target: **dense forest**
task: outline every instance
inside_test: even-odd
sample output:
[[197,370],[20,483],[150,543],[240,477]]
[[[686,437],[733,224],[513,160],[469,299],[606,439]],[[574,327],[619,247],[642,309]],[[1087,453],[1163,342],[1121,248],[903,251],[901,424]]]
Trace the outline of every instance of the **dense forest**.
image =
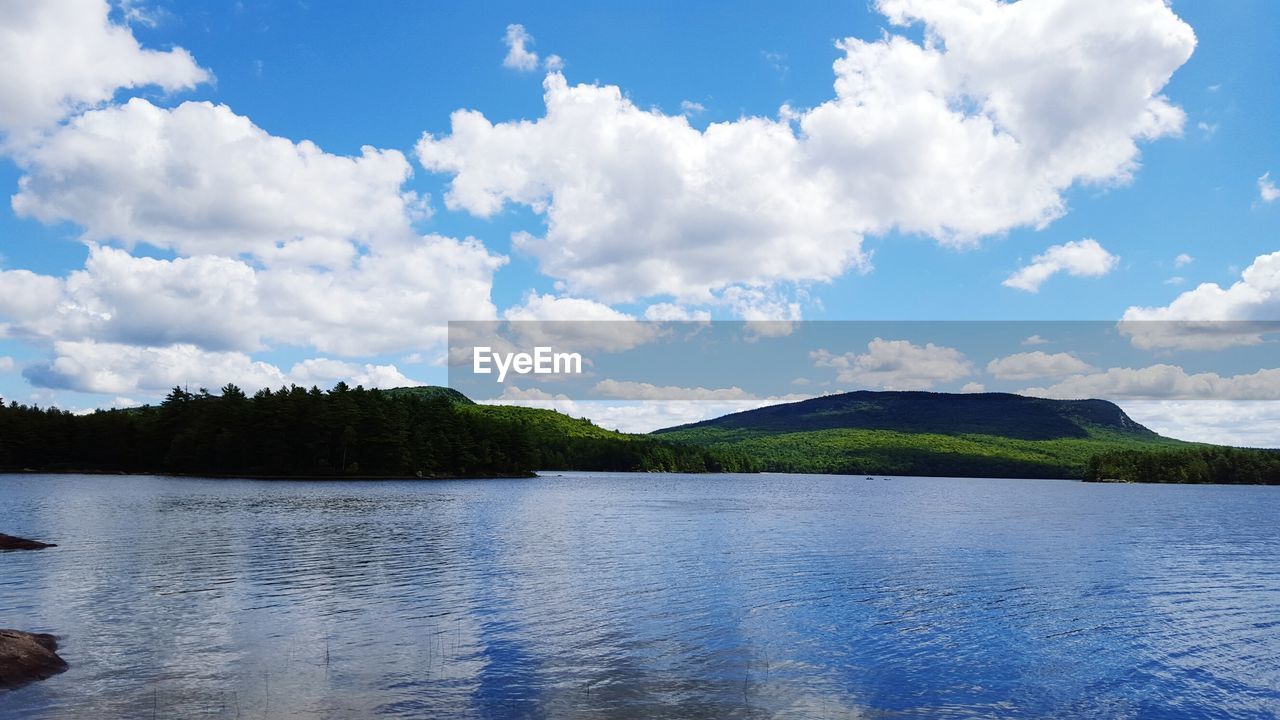
[[456,393],[438,388],[379,391],[339,384],[329,392],[295,386],[274,391],[267,388],[249,396],[232,384],[218,394],[174,388],[160,405],[79,415],[61,410],[0,402],[0,469],[15,470],[130,472],[297,477],[456,477],[530,474],[535,469],[709,471],[751,469],[732,455],[644,437],[612,433],[565,433],[557,427],[591,424],[549,411],[516,414],[486,410]]
[[1094,481],[1122,482],[1199,483],[1226,484],[1280,484],[1280,451],[1245,449],[1216,446],[1196,446],[1191,448],[1152,450],[1120,450],[1101,453],[1092,457],[1087,464],[1086,479]]

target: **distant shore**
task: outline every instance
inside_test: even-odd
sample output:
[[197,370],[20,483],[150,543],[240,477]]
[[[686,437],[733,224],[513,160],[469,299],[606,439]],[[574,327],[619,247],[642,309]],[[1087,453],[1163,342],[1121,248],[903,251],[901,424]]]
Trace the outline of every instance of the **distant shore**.
[[370,481],[504,479],[526,479],[536,477],[538,473],[494,473],[472,474],[421,474],[405,475],[361,474],[339,475],[305,474],[266,474],[244,473],[224,474],[169,472],[139,472],[92,469],[43,469],[31,468],[9,469],[0,468],[0,475],[78,475],[187,478],[204,479],[241,479],[271,481]]

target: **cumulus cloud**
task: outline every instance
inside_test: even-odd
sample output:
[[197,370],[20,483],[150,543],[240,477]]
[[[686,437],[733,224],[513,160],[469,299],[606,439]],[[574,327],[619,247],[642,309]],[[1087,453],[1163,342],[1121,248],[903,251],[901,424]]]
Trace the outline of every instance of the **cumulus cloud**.
[[895,26],[922,25],[924,44],[894,33],[873,41],[841,40],[834,98],[807,111],[783,110],[777,118],[749,117],[695,129],[682,117],[638,108],[616,86],[571,85],[557,72],[545,78],[545,114],[537,120],[494,123],[474,110],[455,112],[449,136],[423,135],[416,152],[425,168],[451,175],[446,205],[487,218],[509,203],[529,206],[547,221],[543,235],[518,234],[516,243],[571,292],[614,302],[658,295],[705,304],[726,287],[827,281],[849,270],[869,268],[861,237],[894,229],[961,246],[1017,226],[1044,226],[1066,211],[1062,193],[1072,185],[1127,183],[1139,163],[1138,143],[1181,132],[1185,116],[1159,92],[1195,47],[1194,33],[1161,0],[1005,2],[993,1],[881,0],[876,6]]
[[1265,202],[1270,203],[1280,198],[1280,190],[1272,180],[1269,172],[1258,178],[1258,186],[1261,199]]
[[12,372],[16,366],[14,359],[8,356],[0,356],[0,373],[5,373]]
[[705,106],[698,102],[685,99],[680,103],[681,113],[687,116],[699,114],[705,111]]
[[1181,253],[1175,258],[1174,263],[1175,267],[1180,268],[1185,266],[1193,262],[1194,258],[1190,255],[1186,253]]
[[403,247],[362,255],[343,268],[258,268],[243,260],[216,255],[166,260],[135,256],[122,249],[91,244],[85,267],[62,278],[39,275],[26,271],[0,271],[0,329],[6,335],[47,344],[63,339],[152,346],[186,343],[212,350],[256,351],[277,342],[351,356],[419,350],[444,342],[446,320],[462,318],[491,319],[496,314],[490,299],[492,275],[505,259],[491,254],[477,242],[429,235]]
[[1050,247],[1043,253],[1034,257],[1031,263],[1019,269],[1001,284],[1005,286],[1034,293],[1038,291],[1041,285],[1055,274],[1062,273],[1078,277],[1102,277],[1118,265],[1119,258],[1106,251],[1095,239],[1084,239]]
[[160,51],[142,48],[129,28],[109,21],[110,6],[106,0],[41,0],[37,2],[4,2],[4,32],[0,34],[0,133],[26,141],[29,134],[49,126],[78,111],[107,102],[120,89],[154,85],[170,91],[193,87],[210,77],[183,48]]
[[837,355],[823,349],[809,353],[816,367],[836,368],[838,382],[888,390],[928,390],[936,384],[958,380],[973,374],[972,365],[959,350],[929,343],[922,347],[903,340],[888,341],[878,337],[868,343],[868,352],[862,354],[848,353]]
[[1020,394],[1065,399],[1098,398],[1110,399],[1117,398],[1193,399],[1210,400],[1280,400],[1280,369],[1265,369],[1252,373],[1225,377],[1213,372],[1189,373],[1177,365],[1158,364],[1142,368],[1111,368],[1103,372],[1075,375],[1049,387],[1033,387],[1022,390]]
[[1127,414],[1136,421],[1165,436],[1191,441],[1235,446],[1275,448],[1280,447],[1280,404],[1272,401],[1152,400],[1126,401],[1124,408]]
[[440,140],[427,134],[417,146],[418,157],[428,169],[455,174],[445,198],[448,207],[490,217],[508,202],[527,204],[546,216],[549,230],[543,238],[518,233],[514,245],[538,259],[542,271],[565,281],[568,290],[613,302],[660,294],[706,304],[714,291],[735,284],[765,284],[786,280],[831,279],[850,267],[866,265],[852,215],[839,204],[830,184],[800,163],[799,140],[786,123],[760,118],[711,125],[704,133],[691,127],[683,116],[669,116],[635,107],[616,87],[572,86],[554,72],[545,79],[547,116],[536,122],[494,124],[472,110],[453,113],[453,134]]
[[1069,353],[1050,354],[1039,351],[1019,353],[990,361],[987,366],[987,372],[998,379],[1005,380],[1026,380],[1047,377],[1063,377],[1092,370],[1091,366]]
[[635,317],[592,300],[529,292],[521,304],[504,311],[504,318],[514,324],[507,326],[525,347],[544,345],[568,351],[602,350],[612,352],[627,350],[646,343],[658,337],[661,329],[654,323],[638,322]]
[[1179,347],[1195,349],[1211,349],[1258,343],[1263,332],[1275,332],[1280,321],[1280,251],[1258,257],[1241,275],[1241,279],[1225,289],[1215,283],[1205,283],[1182,293],[1167,306],[1127,308],[1122,318],[1121,331],[1131,336],[1135,345],[1145,348]]
[[508,50],[503,62],[504,67],[525,72],[537,69],[539,62],[539,55],[527,47],[533,44],[533,38],[521,24],[509,24],[506,29],[504,37],[504,42]]
[[[218,352],[251,352],[282,344],[348,356],[424,350],[444,342],[446,320],[496,318],[490,296],[494,272],[506,261],[475,240],[416,234],[411,225],[422,213],[421,199],[402,188],[411,170],[401,153],[365,148],[357,158],[332,155],[309,143],[272,136],[223,106],[188,102],[170,111],[136,98],[121,106],[90,111],[61,127],[18,160],[24,172],[13,206],[20,215],[81,226],[90,249],[84,267],[59,278],[20,270],[0,271],[0,333],[52,347],[57,342],[90,343],[75,358],[87,363],[94,346],[131,345],[157,350],[181,344]],[[172,251],[173,259],[154,258],[112,245],[143,243]]]
[[1022,346],[1036,346],[1048,344],[1052,342],[1037,334],[1034,334],[1021,341]]
[[962,386],[960,390],[961,393],[981,393],[985,392],[985,387],[982,383],[974,382],[969,382]]
[[504,311],[504,318],[512,321],[635,321],[634,317],[602,303],[587,299],[560,296],[530,292],[524,298],[523,302]]
[[592,388],[592,393],[600,397],[636,400],[669,400],[720,401],[760,400],[757,396],[736,386],[728,388],[717,388],[658,386],[648,383],[607,379],[599,382]]
[[230,381],[251,392],[264,387],[277,387],[291,383],[330,386],[340,380],[369,387],[396,387],[422,384],[405,377],[394,365],[358,365],[321,358],[302,361],[286,371],[272,364],[254,360],[247,354],[239,352],[210,352],[190,344],[179,344],[162,347],[146,347],[89,341],[60,341],[54,344],[54,356],[50,361],[32,364],[23,370],[24,376],[35,386],[92,393],[157,395],[176,386],[217,388]]
[[307,141],[298,142],[271,135],[225,106],[192,101],[170,110],[136,98],[121,106],[88,112],[63,127],[20,160],[25,172],[12,203],[15,213],[48,223],[70,221],[82,227],[89,240],[117,239],[129,244],[143,242],[187,255],[248,253],[270,264],[337,265],[350,261],[356,250],[351,244],[403,242],[413,237],[409,222],[425,213],[421,198],[402,189],[412,170],[401,152],[365,147],[359,157],[333,156]]
[[693,310],[673,303],[658,303],[649,306],[645,309],[644,316],[646,320],[663,322],[674,321],[685,321],[708,322],[712,319],[710,312],[705,310]]

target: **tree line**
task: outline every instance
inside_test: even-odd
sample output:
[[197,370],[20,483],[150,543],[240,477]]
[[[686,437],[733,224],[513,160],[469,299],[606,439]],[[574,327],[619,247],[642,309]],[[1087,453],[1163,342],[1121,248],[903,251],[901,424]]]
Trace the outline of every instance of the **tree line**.
[[224,386],[219,394],[174,388],[159,405],[82,414],[0,401],[0,469],[301,477],[461,477],[527,475],[538,469],[666,471],[738,470],[743,468],[708,451],[640,437],[582,438],[551,436],[539,431],[537,419],[516,420],[475,410],[444,395],[389,392],[339,384],[329,391],[296,386],[247,394],[234,385]]
[[1219,446],[1198,446],[1189,448],[1150,450],[1119,450],[1100,453],[1090,458],[1086,470],[1086,479],[1096,481],[1172,483],[1251,484],[1280,484],[1280,451],[1236,448]]

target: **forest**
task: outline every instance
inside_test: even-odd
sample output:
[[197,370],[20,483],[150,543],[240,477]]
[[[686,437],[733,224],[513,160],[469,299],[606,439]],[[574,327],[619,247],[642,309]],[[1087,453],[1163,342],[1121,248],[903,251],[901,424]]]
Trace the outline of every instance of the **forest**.
[[672,442],[618,433],[569,433],[556,429],[588,423],[549,411],[520,414],[489,412],[460,395],[432,388],[392,391],[371,390],[340,383],[329,391],[296,386],[247,394],[234,385],[224,386],[219,394],[174,388],[159,405],[76,414],[62,410],[0,402],[0,470],[160,473],[266,477],[447,477],[526,476],[539,469],[691,472],[750,469],[733,455]]
[[1142,450],[1120,450],[1098,453],[1087,462],[1086,480],[1102,482],[1141,482],[1215,484],[1280,484],[1280,450],[1247,449],[1206,445],[1186,448]]

